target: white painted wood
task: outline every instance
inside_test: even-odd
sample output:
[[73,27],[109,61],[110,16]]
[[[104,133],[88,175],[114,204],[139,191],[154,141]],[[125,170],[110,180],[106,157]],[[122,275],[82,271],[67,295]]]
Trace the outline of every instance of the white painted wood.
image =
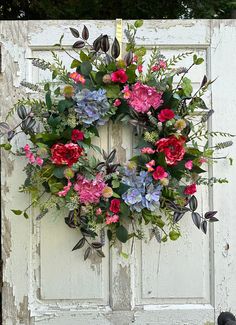
[[[134,252],[130,259],[123,259],[121,252],[130,253],[130,244],[119,245],[109,252],[106,246],[107,258],[102,260],[92,258],[84,263],[79,252],[70,252],[80,235],[64,225],[63,213],[59,216],[52,212],[39,223],[34,220],[26,220],[12,215],[10,208],[25,206],[29,198],[18,192],[17,188],[24,181],[24,175],[21,171],[24,163],[2,152],[2,202],[4,278],[3,298],[4,306],[4,325],[38,325],[117,324],[200,325],[214,325],[216,306],[216,314],[222,309],[231,309],[236,313],[236,290],[234,278],[236,263],[234,259],[236,242],[233,230],[235,226],[234,203],[236,169],[221,162],[214,166],[214,176],[227,177],[232,180],[229,185],[215,186],[213,190],[203,189],[199,194],[202,211],[210,207],[218,210],[221,221],[212,228],[207,238],[193,226],[190,216],[181,221],[184,236],[177,242],[158,245],[153,239],[150,243],[136,242]],[[236,21],[211,21],[207,20],[163,21],[150,20],[145,22],[138,34],[138,44],[149,47],[148,56],[153,45],[159,45],[165,55],[169,57],[177,53],[193,50],[205,58],[205,63],[192,71],[191,76],[196,88],[205,73],[210,79],[219,76],[207,97],[208,105],[212,104],[216,112],[213,119],[213,129],[220,129],[235,133],[234,123],[236,116],[234,107],[236,103],[234,77],[236,66],[234,58],[236,33]],[[38,81],[50,78],[48,74],[32,67],[26,58],[32,57],[51,58],[50,50],[64,32],[64,42],[67,48],[75,40],[68,30],[70,26],[81,29],[84,24],[88,25],[92,38],[103,32],[115,37],[115,21],[43,21],[11,22],[0,22],[0,45],[2,43],[3,73],[0,77],[0,92],[3,117],[16,99],[24,95],[24,89],[19,86],[20,80]],[[106,150],[117,149],[119,161],[124,162],[132,155],[135,139],[131,129],[110,124],[101,130],[101,137],[96,143]],[[189,65],[191,58],[187,58],[178,65],[182,66]],[[235,156],[236,146],[227,149],[231,156]],[[59,53],[67,65],[71,62],[63,53]]]

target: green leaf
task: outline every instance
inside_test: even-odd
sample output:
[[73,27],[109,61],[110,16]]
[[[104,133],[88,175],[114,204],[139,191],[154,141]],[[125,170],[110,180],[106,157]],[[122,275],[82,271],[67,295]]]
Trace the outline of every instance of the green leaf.
[[99,71],[96,73],[95,79],[97,84],[100,85],[103,83],[103,77],[105,74],[105,72]]
[[83,51],[81,49],[80,54],[80,58],[82,62],[90,60],[89,59],[89,58],[87,54]]
[[143,20],[140,19],[140,20],[135,21],[134,25],[136,28],[140,28],[143,24]]
[[58,87],[54,90],[54,94],[57,96],[61,95],[60,94],[60,87]]
[[123,183],[120,183],[119,189],[118,187],[116,190],[116,191],[120,196],[128,190],[130,186],[127,185]]
[[65,172],[66,167],[56,167],[53,171],[53,175],[57,178],[61,179],[65,177],[64,174],[64,170]]
[[52,92],[48,91],[45,96],[46,106],[47,104],[48,109],[51,109],[52,106],[51,93]]
[[120,198],[120,195],[114,192],[113,193],[113,197],[118,198]]
[[107,236],[109,241],[111,241],[113,236],[112,233],[112,232],[109,228],[107,231]]
[[157,165],[164,167],[168,166],[167,165],[165,158],[165,154],[163,152],[159,152],[157,155],[156,164]]
[[58,71],[57,70],[53,70],[52,75],[52,79],[55,79],[57,77],[58,73]]
[[134,53],[139,57],[141,57],[145,55],[146,55],[146,48],[145,47],[141,47],[137,49],[136,49]]
[[120,205],[120,213],[121,217],[125,217],[125,218],[129,217],[131,212],[130,211],[129,205],[128,207],[123,201]]
[[58,106],[57,107],[59,112],[62,113],[66,110],[64,109],[67,109],[73,106],[73,102],[72,100],[64,99],[66,100],[62,100],[58,102]]
[[116,233],[117,239],[124,243],[127,242],[128,238],[128,232],[126,228],[122,225],[121,225],[116,229]]
[[27,211],[26,213],[25,211],[23,215],[25,219],[29,219],[29,214],[28,216]]
[[173,230],[169,232],[169,236],[171,240],[175,241],[176,240],[180,237],[180,233],[177,231]]
[[123,252],[121,252],[120,255],[121,256],[126,259],[128,259],[129,255],[127,253]]
[[77,68],[80,64],[81,62],[75,59],[73,59],[73,60],[70,67],[72,68],[70,69]]
[[203,63],[204,61],[204,59],[202,58],[198,58],[195,63],[197,65],[199,65]]
[[16,210],[12,209],[11,211],[16,215],[20,215],[24,212],[21,210]]
[[84,62],[82,62],[80,66],[80,70],[83,75],[88,76],[92,70],[92,66],[90,62],[86,61]]
[[111,85],[105,85],[104,88],[106,90],[106,94],[108,98],[117,99],[115,98],[119,97],[120,89],[119,85],[114,85],[115,84]]
[[186,96],[190,96],[192,92],[193,89],[191,84],[191,80],[189,78],[185,77],[184,77],[181,84],[183,91]]
[[50,84],[48,83],[47,82],[44,86],[44,91],[46,91],[46,92],[50,90]]
[[119,180],[115,179],[113,179],[112,182],[112,188],[118,188],[120,184]]
[[58,191],[62,190],[63,186],[63,184],[59,182],[54,181],[56,180],[51,179],[49,183],[49,187],[51,192],[52,193],[54,194],[60,192]]

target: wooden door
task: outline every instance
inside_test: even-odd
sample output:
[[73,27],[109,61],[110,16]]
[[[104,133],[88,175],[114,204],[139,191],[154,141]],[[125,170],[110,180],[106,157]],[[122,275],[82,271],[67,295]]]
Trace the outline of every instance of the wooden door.
[[[154,240],[147,242],[136,242],[133,254],[127,260],[122,253],[130,253],[130,244],[116,246],[109,251],[108,244],[105,249],[106,259],[90,259],[84,262],[80,251],[71,252],[71,248],[78,240],[79,234],[68,228],[64,223],[64,216],[52,214],[37,222],[33,218],[28,220],[12,215],[10,208],[27,206],[29,198],[18,191],[18,186],[24,181],[23,162],[2,151],[2,239],[4,270],[3,303],[3,325],[52,325],[105,324],[124,325],[128,324],[189,325],[213,325],[217,314],[224,308],[236,312],[236,283],[235,279],[236,267],[236,241],[234,233],[236,222],[234,202],[235,198],[236,167],[220,162],[209,169],[209,175],[230,179],[230,184],[203,189],[199,194],[202,210],[213,208],[219,211],[220,222],[211,228],[207,237],[196,229],[189,216],[181,220],[182,236],[178,241],[159,244]],[[209,124],[209,128],[235,133],[236,109],[235,80],[236,62],[235,58],[236,46],[236,21],[184,20],[160,21],[150,20],[145,21],[137,36],[137,43],[148,48],[148,56],[153,46],[158,45],[167,58],[177,53],[193,51],[204,58],[204,64],[193,69],[191,76],[196,89],[205,73],[209,79],[218,77],[207,96],[207,103],[214,108],[215,114]],[[20,85],[21,80],[36,82],[50,77],[44,72],[33,67],[27,58],[34,57],[51,59],[52,45],[58,42],[60,36],[64,33],[64,45],[68,50],[73,41],[68,27],[75,27],[79,29],[85,24],[89,27],[92,38],[104,32],[114,38],[116,34],[116,21],[1,21],[0,26],[0,41],[2,56],[2,71],[0,77],[1,112],[3,117],[18,98],[28,94]],[[118,160],[124,162],[132,155],[135,138],[130,128],[117,125],[107,125],[100,130],[100,146],[108,151],[115,147],[118,151]],[[188,66],[191,60],[191,56],[181,61],[180,66]],[[228,150],[229,155],[235,156],[236,145]],[[70,61],[64,54],[58,53],[68,65]],[[125,30],[126,21],[122,22]]]

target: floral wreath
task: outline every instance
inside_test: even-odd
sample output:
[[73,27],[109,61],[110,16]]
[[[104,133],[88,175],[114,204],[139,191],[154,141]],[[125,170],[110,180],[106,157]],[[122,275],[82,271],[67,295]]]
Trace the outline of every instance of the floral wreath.
[[[60,210],[65,207],[69,211],[64,221],[69,227],[79,229],[82,236],[72,250],[80,249],[86,244],[84,259],[88,258],[93,252],[104,258],[102,248],[105,243],[105,229],[111,246],[118,240],[124,243],[130,239],[145,239],[144,226],[150,226],[150,237],[155,237],[159,243],[169,239],[176,240],[181,236],[179,221],[190,211],[195,226],[206,233],[208,222],[217,221],[216,211],[209,211],[204,214],[197,213],[198,202],[195,194],[199,185],[211,185],[216,182],[225,183],[227,179],[222,179],[203,177],[208,165],[216,161],[214,151],[230,146],[233,141],[225,141],[210,147],[209,138],[215,136],[233,136],[227,133],[206,131],[206,124],[213,111],[207,107],[202,98],[211,83],[205,75],[199,87],[193,94],[192,82],[186,75],[192,67],[201,64],[204,60],[194,54],[192,64],[187,68],[182,67],[174,68],[175,64],[193,53],[189,52],[166,59],[155,47],[144,69],[144,57],[147,49],[135,45],[135,36],[138,28],[142,26],[142,21],[138,20],[133,24],[128,24],[126,29],[127,43],[125,56],[120,58],[120,45],[115,37],[111,47],[108,35],[101,35],[90,45],[88,28],[84,26],[81,34],[76,28],[70,28],[72,34],[78,40],[72,45],[73,52],[69,52],[63,48],[62,37],[56,46],[67,53],[72,59],[71,68],[75,72],[68,72],[57,54],[53,52],[54,64],[38,58],[32,58],[32,64],[40,69],[52,71],[52,82],[37,85],[24,81],[21,84],[37,92],[38,99],[32,98],[21,98],[9,112],[7,118],[17,112],[20,123],[11,128],[7,122],[0,122],[1,134],[8,140],[1,146],[14,154],[28,160],[25,168],[26,180],[19,190],[31,194],[32,203],[24,210],[12,210],[14,214],[29,218],[28,211],[30,207],[39,207],[40,213],[35,219],[39,220],[53,209]],[[137,155],[133,157],[123,167],[116,159],[116,150],[107,153],[93,144],[92,137],[99,137],[99,126],[106,124],[110,120],[114,123],[130,124],[135,130],[138,140]],[[18,133],[23,131],[29,139],[24,147],[13,151],[11,141]],[[96,150],[96,157],[90,153]],[[177,77],[178,84],[173,83]]]

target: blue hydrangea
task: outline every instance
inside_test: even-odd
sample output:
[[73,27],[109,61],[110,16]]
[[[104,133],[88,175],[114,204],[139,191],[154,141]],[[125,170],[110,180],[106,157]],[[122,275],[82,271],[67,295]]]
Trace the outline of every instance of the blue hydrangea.
[[154,211],[158,209],[160,204],[159,202],[161,193],[162,185],[154,185],[152,176],[146,171],[142,171],[138,174],[136,173],[136,169],[132,169],[124,168],[124,175],[121,182],[129,186],[129,188],[122,196],[122,198],[129,207],[133,211],[141,212],[142,209],[146,208],[150,210],[150,211]]
[[75,111],[78,113],[79,120],[83,122],[85,126],[89,126],[94,123],[98,125],[103,125],[107,122],[108,118],[105,117],[109,110],[110,105],[106,96],[106,90],[102,89],[90,91],[89,89],[84,89],[80,90],[78,89],[74,96],[74,99],[76,103]]

